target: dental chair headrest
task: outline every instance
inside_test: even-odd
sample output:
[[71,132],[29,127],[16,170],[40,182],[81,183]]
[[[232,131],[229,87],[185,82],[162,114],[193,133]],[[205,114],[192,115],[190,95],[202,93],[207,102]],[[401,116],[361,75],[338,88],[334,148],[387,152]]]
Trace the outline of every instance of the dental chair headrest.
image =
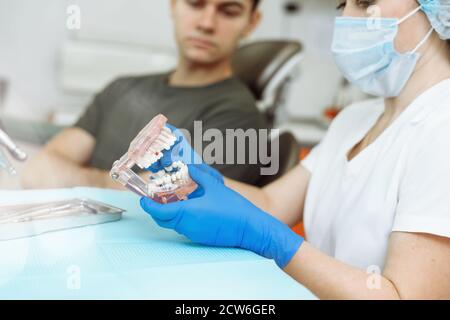
[[267,87],[271,81],[285,65],[302,51],[302,45],[296,41],[257,41],[243,46],[238,50],[233,58],[233,66],[235,75],[243,81],[247,85],[254,95],[257,100],[261,100]]

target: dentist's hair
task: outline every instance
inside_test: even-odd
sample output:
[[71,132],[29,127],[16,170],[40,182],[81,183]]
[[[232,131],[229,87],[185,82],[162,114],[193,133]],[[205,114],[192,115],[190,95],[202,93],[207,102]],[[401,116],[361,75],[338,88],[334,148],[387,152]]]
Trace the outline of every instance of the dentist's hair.
[[448,56],[450,60],[450,39],[445,41],[447,42],[447,44],[448,52]]
[[450,60],[450,39],[448,39],[444,42],[446,42],[448,51],[448,56]]

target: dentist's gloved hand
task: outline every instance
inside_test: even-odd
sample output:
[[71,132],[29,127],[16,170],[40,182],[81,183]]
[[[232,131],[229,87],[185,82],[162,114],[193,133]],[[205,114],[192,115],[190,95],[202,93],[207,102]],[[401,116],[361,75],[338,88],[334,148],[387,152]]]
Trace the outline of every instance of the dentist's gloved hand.
[[279,267],[283,268],[288,264],[303,242],[303,238],[294,233],[289,227],[272,216],[264,212],[240,195],[227,187],[216,178],[197,165],[189,165],[189,172],[191,176],[199,185],[200,191],[198,197],[190,200],[167,204],[159,204],[147,198],[141,198],[141,207],[151,215],[158,225],[164,228],[172,229],[199,244],[214,246],[243,248],[254,252],[264,257],[275,260]]
[[167,126],[177,138],[177,140],[170,150],[163,150],[163,157],[146,170],[148,170],[154,173],[164,169],[165,167],[170,166],[173,162],[177,161],[181,161],[186,164],[199,164],[201,169],[214,177],[219,180],[223,185],[224,181],[224,177],[219,171],[215,169],[203,162],[202,158],[196,153],[181,131],[177,128],[169,124],[166,124],[166,128]]

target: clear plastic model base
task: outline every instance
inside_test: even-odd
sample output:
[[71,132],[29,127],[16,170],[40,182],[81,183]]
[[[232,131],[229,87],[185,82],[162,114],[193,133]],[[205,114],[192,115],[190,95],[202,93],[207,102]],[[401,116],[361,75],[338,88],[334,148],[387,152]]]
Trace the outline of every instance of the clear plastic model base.
[[163,150],[170,150],[175,143],[177,139],[172,133],[170,129],[165,126],[167,122],[167,118],[162,115],[158,115],[143,129],[131,143],[128,152],[115,162],[110,174],[113,179],[140,196],[148,197],[157,202],[164,204],[183,200],[187,200],[188,196],[197,188],[197,184],[190,178],[187,165],[180,161],[175,162],[156,173],[148,172],[150,177],[149,181],[145,181],[131,169],[136,165],[142,169],[146,169],[151,166],[163,157]]
[[34,236],[45,233],[50,232],[109,222],[120,220],[124,210],[99,202],[87,199],[73,199],[62,201],[34,204],[9,205],[0,207],[0,240],[9,240]]

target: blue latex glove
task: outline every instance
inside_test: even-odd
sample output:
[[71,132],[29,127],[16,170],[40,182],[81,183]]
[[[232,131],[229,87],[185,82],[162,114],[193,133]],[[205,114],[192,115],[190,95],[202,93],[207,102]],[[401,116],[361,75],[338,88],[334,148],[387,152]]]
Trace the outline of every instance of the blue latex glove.
[[283,268],[288,264],[303,242],[303,238],[294,233],[288,226],[258,208],[239,194],[228,188],[216,178],[203,170],[200,165],[189,165],[190,176],[199,184],[200,191],[195,199],[162,205],[147,198],[141,198],[141,207],[151,215],[158,225],[164,228],[172,229],[199,244],[224,247],[235,247],[249,250],[267,258],[275,260],[279,267]]

